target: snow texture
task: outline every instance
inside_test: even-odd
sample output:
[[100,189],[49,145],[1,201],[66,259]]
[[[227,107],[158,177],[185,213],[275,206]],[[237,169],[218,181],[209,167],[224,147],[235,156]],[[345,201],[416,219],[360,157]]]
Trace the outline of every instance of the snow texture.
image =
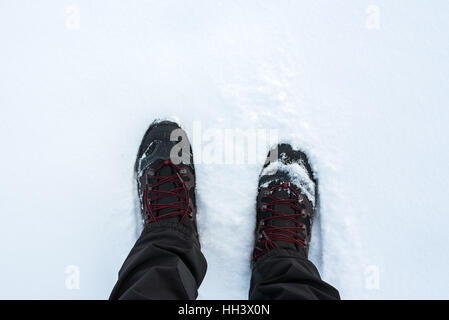
[[[308,1],[204,0],[124,1],[112,0],[14,1],[0,0],[0,175],[1,179],[0,268],[1,298],[107,299],[120,267],[139,234],[141,223],[133,167],[141,137],[154,119],[171,117],[179,121],[190,136],[197,168],[199,231],[209,269],[199,292],[199,299],[247,299],[258,177],[263,163],[223,161],[221,149],[226,149],[225,133],[276,129],[279,139],[307,152],[320,184],[320,212],[313,231],[311,257],[325,280],[338,288],[345,299],[449,298],[448,210],[444,203],[449,196],[449,107],[449,31],[449,1],[399,0],[318,0]],[[256,152],[266,155],[270,147],[268,142]]]
[[[291,183],[301,191],[314,206],[316,205],[315,198],[315,184],[310,177],[303,163],[294,163],[286,164],[281,161],[274,161],[262,170],[261,175],[273,175],[277,172],[285,172],[290,179],[289,182]],[[266,188],[274,180],[269,180],[260,186]],[[285,153],[280,155],[282,157]]]

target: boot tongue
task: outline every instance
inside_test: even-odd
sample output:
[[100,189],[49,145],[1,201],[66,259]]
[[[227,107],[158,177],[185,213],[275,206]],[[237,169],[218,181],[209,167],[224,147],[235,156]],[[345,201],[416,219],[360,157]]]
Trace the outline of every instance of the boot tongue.
[[[285,204],[277,204],[272,207],[274,211],[287,215],[294,214],[295,210]],[[276,219],[271,221],[273,226],[282,227],[294,227],[298,226],[294,222],[287,219]],[[275,190],[273,193],[273,196],[280,199],[290,199],[291,195],[285,188]],[[276,241],[279,247],[284,248],[289,248],[296,249],[296,244],[285,241]],[[285,233],[281,231],[280,234]],[[293,229],[290,230],[293,231]],[[277,216],[279,215],[274,215]]]
[[[172,205],[175,203],[177,207],[179,204],[180,198],[173,196],[164,195],[161,199],[156,202],[160,205]],[[172,176],[176,174],[176,170],[170,166],[167,165],[162,167],[159,171],[159,175],[162,177],[167,177]],[[161,185],[158,188],[159,191],[171,191],[176,188],[177,184],[173,182],[166,182]],[[169,208],[165,208],[158,211],[158,216],[180,211],[177,209]],[[174,217],[164,218],[163,221],[170,222],[178,223],[180,219],[180,216],[172,216]]]

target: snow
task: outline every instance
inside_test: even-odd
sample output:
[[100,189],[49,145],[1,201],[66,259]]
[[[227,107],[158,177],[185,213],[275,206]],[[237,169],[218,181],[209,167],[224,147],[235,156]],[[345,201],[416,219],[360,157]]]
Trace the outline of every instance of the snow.
[[[267,154],[272,133],[306,151],[319,178],[320,212],[313,234],[311,256],[325,280],[337,287],[345,299],[448,298],[449,264],[447,233],[449,218],[445,204],[449,191],[448,145],[449,3],[445,1],[403,0],[227,1],[188,1],[46,0],[38,1],[0,1],[0,141],[1,145],[0,250],[3,258],[0,267],[1,298],[107,299],[120,267],[139,233],[138,204],[133,169],[137,148],[148,125],[156,118],[178,118],[192,139],[197,168],[200,236],[209,268],[198,298],[246,299],[247,295],[257,183],[261,162],[232,160],[227,133],[248,137],[262,130],[268,137],[256,153]],[[251,143],[234,152],[252,150]]]
[[[275,162],[270,162],[270,164],[262,170],[261,175],[273,175],[277,172],[285,172],[290,179],[290,181],[294,186],[294,187],[299,189],[315,207],[316,204],[315,199],[315,184],[310,177],[303,163],[294,163],[286,164],[281,161],[273,161]],[[269,180],[260,186],[266,188],[273,180]],[[285,153],[279,155],[281,160],[286,157]]]

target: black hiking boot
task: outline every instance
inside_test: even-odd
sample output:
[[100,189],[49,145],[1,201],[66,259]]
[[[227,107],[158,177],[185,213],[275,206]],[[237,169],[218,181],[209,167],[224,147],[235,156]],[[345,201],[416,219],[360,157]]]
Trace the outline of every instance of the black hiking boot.
[[138,152],[135,168],[142,214],[145,224],[164,223],[177,225],[181,224],[194,234],[197,240],[198,238],[196,219],[195,180],[195,171],[191,146],[186,134],[176,123],[168,121],[154,121],[145,134]]
[[306,258],[308,257],[309,245],[311,237],[311,231],[316,204],[317,193],[317,182],[314,177],[307,156],[302,152],[294,149],[288,144],[280,144],[269,152],[269,156],[259,177],[259,193],[257,199],[257,213],[256,236],[253,254],[253,262],[271,250],[277,248],[297,250]]

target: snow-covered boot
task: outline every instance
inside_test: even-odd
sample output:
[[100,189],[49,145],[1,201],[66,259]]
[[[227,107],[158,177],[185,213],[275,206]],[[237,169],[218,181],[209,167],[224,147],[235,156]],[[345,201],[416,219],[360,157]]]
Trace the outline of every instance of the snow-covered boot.
[[317,181],[314,177],[307,157],[302,151],[293,150],[290,144],[279,144],[269,152],[268,158],[260,175],[257,202],[256,236],[253,257],[254,263],[260,257],[271,250],[277,248],[296,250],[300,252],[307,258],[311,236],[311,230],[316,207],[317,191]]
[[198,238],[196,219],[195,178],[195,171],[191,146],[186,133],[176,123],[168,121],[155,121],[146,132],[141,143],[138,153],[135,168],[142,214],[145,224],[160,223],[177,225],[181,224],[193,232],[195,237]]

